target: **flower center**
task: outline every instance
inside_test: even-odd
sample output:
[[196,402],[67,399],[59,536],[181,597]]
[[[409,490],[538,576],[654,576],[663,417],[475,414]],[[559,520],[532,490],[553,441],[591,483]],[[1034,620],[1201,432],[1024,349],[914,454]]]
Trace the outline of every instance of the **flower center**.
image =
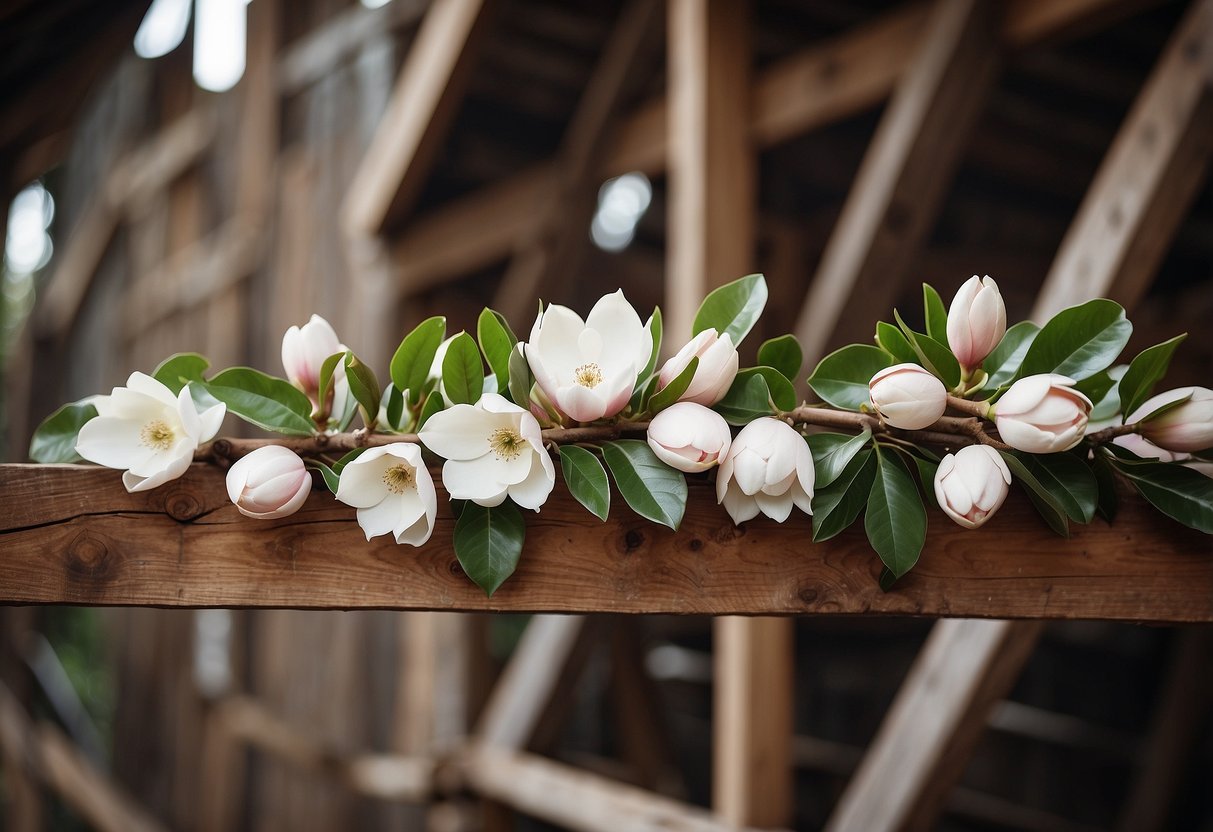
[[383,481],[392,494],[403,494],[406,490],[415,488],[416,480],[415,470],[410,466],[404,463],[400,463],[389,468],[383,473]]
[[603,378],[602,371],[598,364],[590,362],[579,367],[574,372],[574,381],[581,386],[592,389],[602,382]]
[[144,425],[140,433],[141,443],[145,446],[160,451],[169,450],[172,446],[176,437],[173,431],[163,420],[154,420]]
[[526,443],[517,431],[508,427],[502,427],[493,431],[489,438],[490,447],[498,459],[510,461],[516,459],[521,453]]

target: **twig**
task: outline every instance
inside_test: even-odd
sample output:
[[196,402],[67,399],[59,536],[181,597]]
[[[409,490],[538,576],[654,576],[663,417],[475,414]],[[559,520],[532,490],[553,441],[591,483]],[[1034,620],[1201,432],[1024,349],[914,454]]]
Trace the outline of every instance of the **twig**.
[[1086,438],[1095,444],[1105,444],[1117,437],[1137,433],[1139,425],[1136,423],[1109,427],[1088,435]]

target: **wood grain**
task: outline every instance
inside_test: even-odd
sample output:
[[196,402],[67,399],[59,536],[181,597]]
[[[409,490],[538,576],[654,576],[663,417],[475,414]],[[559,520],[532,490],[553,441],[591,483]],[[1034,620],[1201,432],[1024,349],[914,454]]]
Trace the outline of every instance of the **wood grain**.
[[517,573],[490,599],[462,575],[450,543],[453,524],[440,491],[440,516],[432,540],[421,550],[398,546],[385,537],[366,543],[350,509],[317,492],[298,514],[276,521],[249,521],[226,502],[222,471],[198,465],[181,479],[148,494],[126,494],[116,471],[85,466],[0,465],[0,603],[25,603],[205,607],[360,608],[702,614],[867,614],[1188,622],[1213,621],[1213,545],[1209,537],[1179,526],[1136,498],[1127,498],[1113,527],[1099,521],[1075,528],[1069,541],[1053,536],[1017,492],[982,530],[967,532],[935,513],[920,564],[894,591],[883,594],[876,583],[881,567],[858,527],[825,544],[811,544],[809,519],[797,513],[784,525],[760,519],[736,528],[715,502],[709,483],[695,479],[682,529],[676,534],[636,517],[617,499],[611,521],[601,526],[568,496],[561,483],[541,513],[528,518],[528,542]]

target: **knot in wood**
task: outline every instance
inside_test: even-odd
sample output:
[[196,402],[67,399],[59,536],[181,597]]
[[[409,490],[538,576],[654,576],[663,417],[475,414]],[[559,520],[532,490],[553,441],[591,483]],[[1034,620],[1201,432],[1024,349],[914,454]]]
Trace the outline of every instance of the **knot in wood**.
[[624,536],[625,551],[629,553],[639,548],[643,545],[645,540],[644,536],[639,530],[633,529],[629,529]]
[[192,520],[204,513],[204,508],[196,493],[186,486],[178,482],[164,497],[164,510],[167,515],[180,522],[184,522]]
[[105,540],[88,531],[81,531],[67,546],[65,552],[65,567],[71,576],[93,580],[104,577],[110,568],[111,549]]

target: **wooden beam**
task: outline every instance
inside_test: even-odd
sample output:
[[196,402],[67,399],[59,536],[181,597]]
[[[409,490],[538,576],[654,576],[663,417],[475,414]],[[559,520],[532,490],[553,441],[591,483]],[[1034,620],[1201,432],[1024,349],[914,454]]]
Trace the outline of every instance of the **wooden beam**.
[[461,573],[451,545],[453,521],[443,510],[429,544],[405,558],[390,537],[366,541],[350,509],[318,491],[295,516],[261,523],[244,518],[228,503],[222,470],[199,464],[184,477],[150,493],[127,494],[116,471],[89,466],[2,465],[0,469],[0,546],[0,603],[345,609],[424,609],[462,611],[665,613],[723,615],[871,614],[1105,619],[1144,622],[1213,622],[1213,569],[1208,537],[1167,520],[1138,498],[1126,495],[1116,522],[1075,526],[1068,541],[1054,536],[1016,493],[980,533],[983,558],[971,557],[976,534],[949,523],[932,523],[919,565],[888,594],[877,586],[880,566],[861,529],[850,530],[824,546],[808,544],[810,519],[797,515],[782,525],[759,519],[736,528],[717,504],[711,483],[693,477],[685,519],[677,533],[639,519],[620,504],[607,525],[586,525],[584,509],[563,490],[557,490],[528,530],[526,549],[515,575],[489,599]]
[[[757,74],[750,95],[749,123],[754,144],[763,149],[811,130],[850,117],[876,106],[890,93],[911,61],[927,22],[928,8],[914,3],[798,53]],[[546,162],[426,214],[405,230],[394,246],[400,290],[405,296],[505,259],[521,235],[532,233],[534,220],[555,182],[554,167]],[[1006,4],[1001,28],[1004,45],[1017,49],[1113,18],[1113,12],[1140,7],[1138,0],[1014,0]],[[668,156],[665,97],[659,95],[622,120],[597,177],[603,180],[633,170],[655,175],[665,171]]]
[[533,755],[491,747],[474,747],[459,760],[461,770],[469,786],[477,792],[532,816],[575,832],[614,832],[625,829],[631,832],[724,832],[740,828],[715,817],[705,810],[557,762]]
[[937,623],[916,661],[864,759],[825,826],[831,832],[933,828],[937,816],[987,722],[989,711],[1016,679],[1021,666],[1035,645],[1042,623],[1028,621],[1010,628],[1000,621],[958,620]]
[[937,0],[919,47],[899,83],[870,144],[803,303],[795,332],[804,348],[809,367],[840,344],[870,336],[880,315],[895,302],[917,251],[932,228],[973,125],[994,79],[999,50],[996,7],[980,0]]
[[557,183],[530,234],[519,240],[507,271],[497,289],[492,306],[509,320],[521,324],[522,316],[533,313],[536,300],[547,294],[559,277],[576,273],[577,254],[584,249],[587,232],[596,207],[595,195],[601,183],[596,174],[612,134],[611,127],[629,80],[635,78],[635,63],[655,19],[659,4],[654,0],[632,0],[624,8],[610,34],[563,137],[554,165]]
[[1103,295],[1130,307],[1145,293],[1191,203],[1203,183],[1213,149],[1213,2],[1202,0],[1192,6],[1155,67],[1106,156],[1047,277],[1038,302],[1044,307],[1059,308],[1058,299],[1075,291],[1085,296]]
[[491,0],[433,0],[406,57],[390,101],[360,166],[353,176],[342,207],[342,224],[349,236],[375,236],[387,225],[407,213],[420,191],[460,103],[471,70]]

